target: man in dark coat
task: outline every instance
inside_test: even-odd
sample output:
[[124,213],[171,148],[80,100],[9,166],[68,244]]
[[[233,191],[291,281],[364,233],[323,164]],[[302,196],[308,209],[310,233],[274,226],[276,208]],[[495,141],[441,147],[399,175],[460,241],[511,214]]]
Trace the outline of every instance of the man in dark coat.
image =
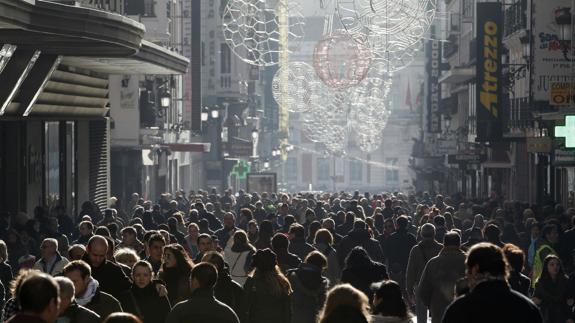
[[190,279],[190,283],[192,291],[192,295],[189,300],[178,303],[172,310],[166,319],[166,323],[180,323],[189,322],[191,317],[195,322],[228,323],[240,323],[237,315],[229,306],[217,300],[214,296],[214,287],[217,283],[218,277],[217,269],[212,264],[202,262],[194,267],[191,272]]
[[298,256],[288,251],[290,242],[288,238],[284,234],[280,233],[276,233],[271,241],[272,250],[276,253],[278,265],[284,274],[290,269],[298,268],[302,261]]
[[289,251],[297,256],[301,259],[305,259],[306,256],[311,252],[315,250],[313,246],[307,243],[305,239],[305,230],[303,226],[299,224],[292,224],[289,230],[290,242]]
[[480,243],[472,247],[467,255],[466,268],[470,292],[454,301],[446,310],[442,322],[447,323],[473,323],[477,322],[504,323],[510,322],[519,323],[542,323],[542,318],[538,308],[531,300],[510,288],[506,281],[507,269],[503,254],[500,248],[488,243]]
[[104,237],[96,235],[90,239],[87,248],[87,252],[83,260],[90,265],[92,273],[92,277],[98,281],[101,290],[112,295],[116,298],[120,297],[123,293],[129,289],[131,285],[131,281],[124,273],[121,267],[114,263],[107,260],[106,255],[108,251],[108,242]]
[[384,253],[390,274],[390,278],[398,282],[402,290],[405,291],[405,274],[410,252],[417,242],[415,236],[408,232],[409,219],[405,216],[399,216],[396,221],[396,230],[385,242],[384,249],[385,247]]
[[342,240],[338,249],[338,256],[340,265],[345,264],[345,259],[351,250],[355,247],[360,246],[365,249],[372,260],[378,262],[383,262],[383,253],[380,245],[378,241],[372,238],[367,229],[367,224],[362,220],[356,220],[354,223],[353,228]]
[[223,228],[219,229],[220,230],[215,231],[215,235],[217,236],[219,241],[222,248],[225,249],[229,240],[233,235],[239,228],[235,226],[236,219],[233,213],[227,212],[224,216],[224,224]]
[[229,306],[238,316],[244,313],[243,306],[243,297],[244,295],[242,286],[232,280],[228,269],[223,257],[220,253],[213,251],[209,251],[202,259],[203,262],[207,262],[213,264],[218,271],[218,279],[214,288],[214,292],[216,299]]
[[60,276],[55,278],[55,279],[59,286],[60,298],[59,319],[73,323],[97,323],[101,322],[100,316],[94,312],[76,303],[75,298],[75,288],[73,283],[69,278]]
[[354,287],[362,291],[371,301],[373,297],[373,293],[371,289],[372,284],[389,278],[387,271],[386,266],[380,263],[371,260],[367,252],[363,248],[358,246],[351,250],[345,261],[345,266],[343,272],[342,271],[341,283],[349,283]]

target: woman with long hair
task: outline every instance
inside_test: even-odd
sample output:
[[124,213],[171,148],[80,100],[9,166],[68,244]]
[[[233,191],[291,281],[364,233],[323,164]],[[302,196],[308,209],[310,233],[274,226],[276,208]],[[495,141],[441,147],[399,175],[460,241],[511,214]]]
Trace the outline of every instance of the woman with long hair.
[[231,278],[238,283],[243,286],[247,279],[250,271],[251,259],[256,250],[249,242],[246,232],[242,230],[237,230],[232,237],[233,243],[228,245],[224,251],[224,258],[229,267]]
[[145,323],[163,322],[169,313],[171,308],[168,298],[160,296],[153,281],[153,272],[151,264],[146,261],[137,261],[132,268],[132,277],[133,283],[131,287],[123,296],[120,300],[124,311],[135,315]]
[[175,304],[188,299],[191,295],[191,291],[189,281],[189,277],[193,264],[187,253],[181,245],[177,244],[169,244],[164,247],[161,268],[158,274],[158,278],[164,282],[168,291],[168,297],[170,301],[170,304]]
[[539,306],[543,319],[544,323],[565,323],[570,317],[571,312],[570,307],[573,306],[573,299],[567,299],[567,283],[568,279],[563,270],[560,259],[555,255],[548,255],[544,260],[542,272],[536,282],[532,300],[535,304]]
[[244,308],[246,312],[245,316],[250,323],[291,323],[291,305],[290,296],[292,293],[292,289],[288,279],[282,274],[277,264],[277,258],[275,253],[268,248],[263,250],[259,250],[252,256],[252,266],[254,269],[250,274],[244,286],[246,304]]
[[398,283],[392,280],[385,280],[377,284],[376,284],[373,298],[374,302],[373,310],[372,323],[409,323],[413,322],[413,316],[408,309],[407,305],[402,295],[401,289]]
[[362,292],[349,284],[342,284],[334,287],[328,292],[325,303],[318,317],[318,323],[337,323],[341,322],[352,323],[366,323],[370,322],[369,301],[366,295]]

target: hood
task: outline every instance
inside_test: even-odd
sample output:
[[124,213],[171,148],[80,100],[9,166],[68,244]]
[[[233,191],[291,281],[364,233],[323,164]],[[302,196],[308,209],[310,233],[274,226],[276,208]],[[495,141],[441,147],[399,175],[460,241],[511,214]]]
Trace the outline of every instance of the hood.
[[295,269],[295,274],[303,286],[307,289],[312,290],[316,290],[320,288],[324,284],[325,280],[321,273],[321,269],[313,265],[303,263],[296,271]]

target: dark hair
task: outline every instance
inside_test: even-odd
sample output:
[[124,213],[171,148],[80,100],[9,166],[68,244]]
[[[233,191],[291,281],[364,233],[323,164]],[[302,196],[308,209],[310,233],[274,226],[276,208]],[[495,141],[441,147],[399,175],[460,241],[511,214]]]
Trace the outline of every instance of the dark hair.
[[136,316],[132,314],[123,312],[117,312],[109,315],[103,322],[104,323],[142,323],[142,321]]
[[367,252],[364,248],[360,246],[355,246],[349,253],[345,259],[345,267],[347,268],[355,266],[355,265],[360,266],[364,266],[368,265],[372,263],[372,261]]
[[295,237],[300,238],[305,238],[305,230],[303,226],[299,224],[295,223],[291,225],[289,229],[289,234],[293,234]]
[[459,247],[461,242],[461,239],[459,234],[455,231],[448,231],[444,236],[444,246],[454,246]]
[[79,271],[83,279],[91,275],[91,269],[89,265],[85,262],[82,260],[76,260],[67,264],[63,269],[63,271],[64,275],[73,271]]
[[273,237],[271,241],[271,245],[273,250],[275,251],[280,250],[287,250],[289,246],[289,240],[284,234],[280,233],[276,233]]
[[109,229],[105,226],[101,226],[97,227],[94,233],[96,235],[98,235],[106,237],[111,237],[111,234]]
[[291,224],[295,223],[295,217],[292,215],[288,215],[284,217],[284,225],[287,226],[291,226]]
[[501,249],[497,246],[490,243],[480,243],[475,245],[469,250],[466,261],[467,268],[471,268],[477,265],[479,273],[488,273],[494,276],[501,276],[508,277],[508,263]]
[[433,218],[433,223],[438,226],[442,226],[445,225],[445,217],[441,215],[438,215]]
[[504,244],[503,251],[511,269],[515,272],[519,273],[524,269],[525,256],[524,252],[518,247],[512,244]]
[[548,264],[553,260],[557,260],[559,263],[559,270],[557,275],[558,279],[565,278],[565,274],[564,272],[562,263],[559,257],[553,254],[548,254],[550,255],[546,256],[544,260],[541,274],[538,280],[545,281],[551,281],[552,279],[548,270]]
[[199,284],[201,288],[213,288],[216,283],[218,279],[218,272],[216,268],[213,264],[206,262],[201,262],[192,269],[190,276],[190,280],[195,279]]
[[399,216],[396,220],[396,224],[398,229],[406,229],[409,223],[409,221],[407,217],[402,215],[403,216]]
[[315,234],[314,244],[318,244],[323,243],[331,246],[333,243],[333,236],[331,232],[327,229],[319,229]]
[[201,239],[206,239],[206,238],[210,240],[212,242],[213,242],[213,238],[209,234],[203,233],[199,235],[197,239],[197,241],[198,245]]
[[[183,247],[176,243],[175,244],[171,244],[164,246],[163,253],[165,253],[168,251],[172,252],[176,260],[176,266],[179,272],[189,273],[189,272],[193,266],[193,262],[192,261]],[[165,263],[162,263],[162,271],[166,271]]]
[[219,272],[220,272],[225,269],[225,261],[222,255],[219,253],[215,251],[209,251],[203,256],[202,262],[207,262],[213,264]]
[[547,235],[551,233],[553,230],[557,230],[557,227],[553,224],[545,224],[543,228],[541,234],[543,238],[547,239]]
[[321,252],[317,251],[311,251],[305,258],[304,263],[313,265],[322,270],[327,268],[328,264],[327,259]]
[[131,234],[135,236],[137,236],[137,232],[135,228],[131,226],[126,226],[128,227],[124,227],[121,231],[120,230],[121,234],[127,233]]
[[380,300],[378,304],[374,306],[374,314],[379,314],[383,316],[388,316],[399,317],[402,319],[408,319],[410,316],[407,306],[403,299],[401,289],[398,283],[392,280],[385,280],[376,285],[374,296]]
[[154,242],[160,242],[166,245],[166,242],[163,236],[159,233],[154,233],[156,234],[151,235],[148,240],[148,247],[151,247]]
[[50,304],[53,300],[57,302],[59,294],[59,286],[51,276],[43,273],[33,273],[25,279],[19,287],[17,300],[22,311],[27,311],[35,313],[42,313]]
[[498,240],[501,234],[501,229],[500,231],[499,227],[494,224],[488,224],[484,229],[484,236],[487,240],[491,241],[495,241]]

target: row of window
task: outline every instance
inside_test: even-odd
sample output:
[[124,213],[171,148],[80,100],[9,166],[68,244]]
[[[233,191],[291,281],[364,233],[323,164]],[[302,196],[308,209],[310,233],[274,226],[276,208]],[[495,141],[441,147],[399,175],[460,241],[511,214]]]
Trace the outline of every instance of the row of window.
[[[332,180],[333,172],[333,160],[328,158],[320,158],[316,159],[317,181],[327,181]],[[399,182],[398,158],[387,158],[385,168],[385,177],[387,182]],[[360,161],[349,161],[349,178],[351,182],[359,182],[363,181],[363,163]],[[286,180],[291,181],[297,181],[298,177],[298,162],[296,157],[289,157],[285,164],[285,172]],[[302,171],[302,178],[308,176],[304,176]],[[305,173],[309,175],[309,170]]]

